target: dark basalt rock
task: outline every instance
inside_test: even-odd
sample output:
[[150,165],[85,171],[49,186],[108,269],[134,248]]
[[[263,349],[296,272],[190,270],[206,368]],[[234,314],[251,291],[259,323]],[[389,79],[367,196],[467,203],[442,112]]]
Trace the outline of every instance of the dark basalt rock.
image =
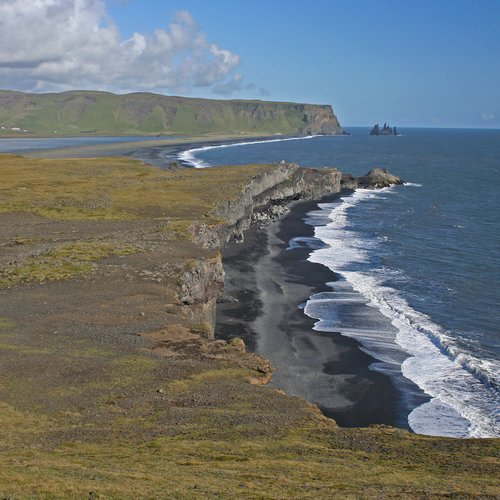
[[372,189],[376,189],[386,187],[393,185],[400,185],[404,183],[399,177],[394,175],[390,173],[385,169],[381,168],[374,168],[365,175],[357,178],[357,184],[359,188]]
[[392,127],[388,126],[385,122],[384,125],[381,129],[378,123],[371,129],[370,134],[371,135],[377,136],[382,135],[389,135],[396,136],[400,135],[396,128],[396,126]]

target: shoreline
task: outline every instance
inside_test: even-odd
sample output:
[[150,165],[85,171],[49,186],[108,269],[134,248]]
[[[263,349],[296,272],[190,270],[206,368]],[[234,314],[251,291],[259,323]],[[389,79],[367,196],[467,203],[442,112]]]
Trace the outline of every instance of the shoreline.
[[[228,343],[212,338],[213,316],[223,283],[222,259],[218,247],[202,247],[203,242],[237,238],[251,218],[267,218],[281,202],[291,199],[289,190],[320,199],[337,175],[306,176],[294,165],[230,167],[197,171],[190,169],[164,171],[122,158],[41,161],[14,155],[2,158],[5,203],[0,225],[3,288],[0,293],[1,313],[0,414],[3,452],[0,457],[0,491],[5,499],[33,495],[49,498],[69,497],[162,498],[167,491],[173,497],[244,498],[267,496],[271,498],[397,498],[494,496],[498,491],[498,440],[424,437],[391,427],[344,428],[322,415],[317,406],[265,385],[271,372],[268,360],[245,350],[241,342]],[[186,228],[188,224],[207,225],[206,213],[215,205],[228,208],[227,219],[192,241]],[[279,297],[277,285],[305,297],[310,288],[282,281],[288,274],[263,274],[271,297]],[[287,317],[273,313],[288,303],[290,312],[297,307],[288,299],[268,305],[268,319],[279,323]],[[253,255],[248,252],[248,280],[252,275],[253,259],[268,258],[259,245]],[[339,338],[337,353],[350,352],[351,341]],[[252,195],[233,199],[243,185]],[[187,224],[171,226],[169,220],[182,217]],[[252,289],[241,280],[234,284],[243,292]],[[279,271],[276,261],[267,259],[264,263]],[[110,200],[96,213],[95,205],[102,200]],[[44,217],[48,210],[57,210],[58,217]],[[273,247],[280,249],[288,243],[285,237]],[[285,229],[298,233],[289,218]],[[123,207],[127,210],[125,218],[116,218]],[[288,263],[299,273],[295,257]],[[74,218],[75,205],[83,217]],[[36,197],[25,191],[34,186]],[[333,342],[323,335],[325,347]],[[297,252],[282,252],[289,258]]]
[[[430,399],[416,386],[411,388],[411,395],[403,386],[407,384],[401,374],[391,376],[369,369],[377,360],[361,350],[358,341],[339,334],[312,330],[316,321],[306,315],[298,306],[304,304],[312,294],[331,291],[324,283],[337,280],[338,276],[324,266],[306,260],[313,249],[302,247],[286,250],[291,239],[298,236],[314,237],[314,226],[304,223],[306,213],[317,208],[319,201],[297,202],[286,215],[262,228],[252,227],[246,232],[243,243],[230,243],[222,251],[226,293],[237,298],[239,302],[228,302],[217,305],[216,338],[227,340],[233,337],[241,337],[249,349],[268,358],[274,367],[272,386],[284,390],[288,395],[301,397],[317,405],[325,416],[332,418],[342,427],[365,427],[378,424],[389,425],[410,430],[407,416],[416,407]],[[340,193],[322,199],[331,201],[347,193]]]
[[[165,167],[167,163],[163,160],[161,162],[159,153],[163,153],[161,158],[168,156],[172,157],[169,162],[176,161],[185,166],[192,167],[189,163],[177,160],[177,155],[185,150],[200,148],[207,146],[216,146],[237,143],[277,139],[276,135],[222,135],[218,136],[197,136],[156,139],[146,138],[140,141],[122,142],[115,142],[77,146],[73,146],[45,149],[32,149],[14,153],[36,158],[47,158],[51,159],[64,158],[81,158],[115,156],[125,156],[149,162],[153,165]],[[310,136],[297,136],[281,135],[278,139],[299,138]]]
[[[313,330],[316,321],[306,316],[301,310],[291,313],[290,304],[305,303],[312,295],[332,290],[325,283],[337,280],[337,276],[324,266],[306,261],[313,249],[297,248],[286,254],[295,254],[295,259],[263,258],[255,261],[256,275],[273,276],[271,280],[253,280],[252,317],[248,311],[239,311],[257,331],[284,331],[283,325],[276,322],[271,311],[266,311],[266,300],[260,300],[260,310],[256,306],[256,297],[272,297],[271,303],[285,311],[283,320],[296,322],[295,334],[301,347],[291,346],[291,352],[296,358],[294,367],[303,377],[315,379],[310,389],[283,360],[272,340],[264,337],[260,339],[260,345],[253,344],[249,348],[269,359],[273,365],[282,367],[275,376],[275,384],[289,394],[299,396],[318,405],[325,415],[346,426],[365,426],[380,423],[409,429],[408,416],[414,409],[430,400],[418,386],[404,378],[400,371],[384,373],[369,368],[380,360],[367,353],[357,340],[351,339],[351,344],[347,347],[332,337],[342,337],[341,332],[329,333]],[[200,165],[182,159],[181,152],[191,151],[249,143],[309,138],[314,136],[293,137],[285,136],[236,137],[224,138],[219,137],[205,138],[172,138],[158,141],[125,142],[82,146],[78,148],[64,148],[56,151],[65,157],[70,150],[78,149],[88,155],[106,155],[110,147],[124,156],[138,159],[144,162],[164,169],[195,168]],[[292,268],[302,261],[308,264],[294,284],[297,289],[303,289],[310,274],[315,277],[313,283],[309,283],[308,293],[301,296],[292,295],[292,300],[288,301],[282,292],[284,283],[278,284],[282,296],[278,301],[275,287],[280,278],[273,275],[282,273],[281,282],[290,284],[292,274],[287,266]],[[274,231],[270,227],[265,231],[268,241],[260,247],[270,249],[274,244],[274,254],[278,252],[277,245],[286,243],[291,239],[298,236],[310,237],[314,235],[314,227],[302,223],[301,216],[296,233],[290,231],[280,240],[281,225]],[[314,358],[314,349],[324,355]],[[51,155],[52,150],[44,150],[40,154]],[[390,387],[383,387],[386,378],[391,383]],[[288,260],[294,261],[290,267]],[[336,398],[332,403],[332,393]],[[311,357],[304,361],[303,356]]]

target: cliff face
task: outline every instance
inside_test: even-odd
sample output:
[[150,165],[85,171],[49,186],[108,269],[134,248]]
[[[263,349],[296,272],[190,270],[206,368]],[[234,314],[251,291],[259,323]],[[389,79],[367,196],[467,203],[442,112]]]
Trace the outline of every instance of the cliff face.
[[355,177],[349,174],[344,174],[335,168],[303,168],[296,164],[282,162],[273,169],[256,175],[252,180],[243,186],[238,197],[218,207],[214,215],[225,222],[217,226],[195,225],[191,227],[192,236],[196,242],[207,248],[219,248],[229,241],[241,239],[244,231],[255,221],[261,222],[278,216],[286,210],[286,206],[293,201],[319,199],[326,195],[338,193],[343,189],[353,190],[358,188],[377,189],[403,183],[400,178],[391,174],[385,169],[377,168],[370,170],[365,176]]
[[[242,187],[237,197],[218,207],[214,215],[223,221],[216,225],[196,224],[190,227],[194,241],[205,248],[218,249],[222,247],[229,241],[243,239],[243,233],[253,223],[261,223],[281,215],[293,201],[319,199],[327,195],[338,193],[344,189],[368,188],[373,189],[402,183],[401,179],[380,168],[373,169],[364,176],[356,177],[349,174],[343,174],[335,168],[303,168],[296,164],[283,162],[271,170],[260,173]],[[213,334],[217,298],[223,290],[224,273],[219,251],[211,261],[199,261],[183,274],[180,299],[186,305],[186,314],[191,320],[207,324]]]
[[[241,191],[237,197],[218,207],[213,215],[222,220],[218,225],[195,224],[190,228],[194,241],[205,248],[218,249],[231,240],[239,240],[243,238],[243,232],[254,222],[260,223],[280,215],[293,200],[319,199],[325,195],[338,192],[342,189],[341,184],[342,173],[335,169],[306,169],[294,164],[281,163],[271,170],[258,174],[249,182],[242,186]],[[194,262],[182,273],[179,299],[184,305],[185,315],[192,321],[204,324],[208,327],[207,335],[213,335],[217,299],[223,290],[224,282],[224,273],[220,254],[218,251],[212,259]]]
[[0,91],[0,127],[0,134],[39,134],[50,135],[65,134],[69,135],[110,134],[201,134],[205,133],[242,134],[338,134],[343,132],[331,106],[278,102],[242,100],[219,100],[188,98],[147,93],[136,93],[120,95],[105,92],[77,91],[49,94],[29,94],[20,92]]
[[304,105],[304,119],[305,123],[303,128],[299,132],[308,135],[324,134],[329,135],[342,134],[343,130],[340,125],[338,120],[331,106],[322,106]]
[[281,163],[272,170],[259,174],[242,188],[238,197],[218,207],[214,215],[225,222],[212,228],[206,225],[199,225],[191,227],[194,240],[206,248],[217,248],[223,246],[227,241],[241,239],[243,231],[249,227],[252,222],[257,220],[262,221],[279,215],[290,202],[298,200],[318,199],[328,194],[340,192],[342,174],[336,169],[322,169],[302,168],[296,164],[290,163]]

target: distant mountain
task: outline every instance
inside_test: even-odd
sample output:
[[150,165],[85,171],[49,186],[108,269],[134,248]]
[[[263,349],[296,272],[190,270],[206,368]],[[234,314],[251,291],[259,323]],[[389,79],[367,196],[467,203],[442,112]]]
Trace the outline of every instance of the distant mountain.
[[222,133],[227,134],[251,133],[268,134],[339,134],[344,133],[331,106],[293,103],[243,100],[217,100],[168,96],[149,93],[134,93],[122,95],[96,91],[75,91],[56,93],[39,94],[0,90],[0,135],[12,134],[67,135],[109,134],[126,135],[184,134]]
[[384,125],[381,129],[377,123],[372,129],[371,128],[370,135],[376,135],[374,136],[383,135],[392,135],[396,136],[400,134],[399,133],[396,128],[395,126],[391,127],[384,123]]

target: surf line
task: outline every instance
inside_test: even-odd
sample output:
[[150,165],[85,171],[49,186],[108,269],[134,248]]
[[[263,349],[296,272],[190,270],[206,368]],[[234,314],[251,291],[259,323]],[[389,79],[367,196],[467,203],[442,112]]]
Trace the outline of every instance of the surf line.
[[[371,306],[388,319],[395,332],[380,325],[375,337],[372,331],[361,324],[354,326],[336,324],[332,326],[324,312],[329,303],[332,311],[338,310],[342,303],[355,303],[350,293],[345,301],[345,291],[341,287],[341,280],[326,284],[334,291],[326,300],[324,294],[310,297],[304,309],[304,313],[317,321],[313,329],[326,332],[338,332],[361,343],[368,353],[376,359],[400,366],[402,375],[413,382],[433,399],[417,407],[408,416],[408,424],[416,433],[458,437],[499,437],[498,412],[500,399],[496,384],[495,366],[468,353],[460,350],[448,332],[424,313],[412,308],[397,288],[390,287],[386,283],[390,270],[383,268],[379,270],[369,256],[378,252],[377,240],[368,240],[358,228],[353,230],[349,216],[350,209],[367,200],[382,199],[381,193],[394,192],[392,187],[379,190],[357,190],[351,195],[341,198],[343,203],[319,205],[328,215],[330,222],[315,226],[314,236],[326,245],[313,251],[307,260],[323,265],[343,277],[348,286],[366,300],[366,305]],[[409,356],[401,362],[390,358],[390,350],[381,351],[380,346],[397,346]]]
[[298,140],[311,139],[322,135],[308,135],[310,136],[298,137],[293,137],[252,141],[207,146],[185,150],[178,155],[179,160],[190,164],[196,168],[207,168],[212,166],[202,160],[198,159],[195,155],[200,152],[215,149],[258,144]]

